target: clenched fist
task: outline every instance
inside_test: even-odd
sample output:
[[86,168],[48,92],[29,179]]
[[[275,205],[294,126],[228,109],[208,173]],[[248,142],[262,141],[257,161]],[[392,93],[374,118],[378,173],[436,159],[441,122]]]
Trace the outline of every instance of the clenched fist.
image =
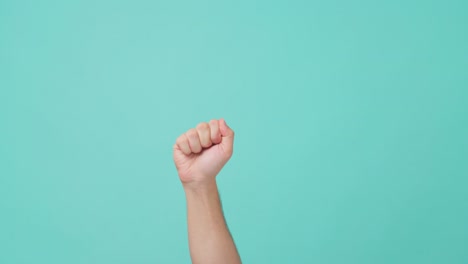
[[189,130],[177,138],[176,142],[173,147],[173,157],[180,179],[185,187],[195,186],[200,186],[213,180],[230,158],[233,152],[234,131],[226,124],[224,119],[212,120],[208,123],[204,122]]

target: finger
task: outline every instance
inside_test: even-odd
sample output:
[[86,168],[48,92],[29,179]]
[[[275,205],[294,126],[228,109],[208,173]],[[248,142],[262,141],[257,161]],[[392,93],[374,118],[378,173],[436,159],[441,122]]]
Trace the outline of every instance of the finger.
[[217,144],[221,143],[221,134],[219,130],[219,124],[218,120],[212,120],[209,122],[210,128],[210,132],[211,140],[213,144]]
[[186,136],[187,136],[190,148],[192,153],[200,153],[202,149],[198,133],[196,129],[192,128],[186,132]]
[[178,139],[177,137],[176,144],[177,146],[185,155],[189,155],[191,152],[188,141],[188,139],[185,134],[182,134]]
[[220,130],[222,137],[222,142],[221,144],[222,148],[229,156],[232,155],[233,151],[234,131],[229,127],[224,119],[220,119],[219,123],[220,125]]
[[226,119],[221,118],[219,122],[220,126],[219,125],[221,136],[224,137],[234,137],[234,132],[227,124],[225,120]]
[[207,148],[211,146],[212,144],[211,138],[210,135],[210,127],[208,123],[204,122],[197,125],[196,130],[197,130],[201,145],[203,148]]

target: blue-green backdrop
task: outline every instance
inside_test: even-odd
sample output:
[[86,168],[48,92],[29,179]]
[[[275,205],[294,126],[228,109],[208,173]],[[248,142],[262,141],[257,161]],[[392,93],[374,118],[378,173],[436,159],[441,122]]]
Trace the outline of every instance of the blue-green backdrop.
[[218,178],[226,216],[244,263],[360,263],[468,263],[468,2],[462,0],[430,1],[250,1],[121,1],[99,0],[71,1],[24,1],[0,0],[0,264],[50,264],[189,263],[185,221],[185,199],[172,162],[171,147],[178,135],[201,121],[224,117],[236,132],[235,155]]

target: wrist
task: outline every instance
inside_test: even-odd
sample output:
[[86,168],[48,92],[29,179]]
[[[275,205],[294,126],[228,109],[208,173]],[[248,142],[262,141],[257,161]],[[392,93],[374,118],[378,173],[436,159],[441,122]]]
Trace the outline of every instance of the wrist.
[[182,183],[186,195],[200,195],[207,194],[215,192],[217,192],[217,185],[216,180],[217,179],[213,178],[212,179],[201,181],[194,181]]
[[185,184],[184,187],[186,201],[188,210],[197,212],[197,214],[205,215],[205,217],[216,217],[220,219],[222,218],[222,210],[217,185],[215,179],[211,179],[213,180],[202,182],[193,182],[190,184]]

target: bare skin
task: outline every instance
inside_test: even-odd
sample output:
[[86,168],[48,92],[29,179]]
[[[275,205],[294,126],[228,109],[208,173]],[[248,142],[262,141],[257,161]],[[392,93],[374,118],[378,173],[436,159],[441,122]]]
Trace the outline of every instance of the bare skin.
[[212,120],[208,123],[200,123],[194,128],[190,129],[178,137],[173,147],[173,158],[186,195],[189,244],[192,263],[197,264],[240,264],[241,260],[231,235],[229,231],[223,214],[216,181],[216,177],[223,167],[231,157],[233,153],[234,132],[226,123],[224,119]]

